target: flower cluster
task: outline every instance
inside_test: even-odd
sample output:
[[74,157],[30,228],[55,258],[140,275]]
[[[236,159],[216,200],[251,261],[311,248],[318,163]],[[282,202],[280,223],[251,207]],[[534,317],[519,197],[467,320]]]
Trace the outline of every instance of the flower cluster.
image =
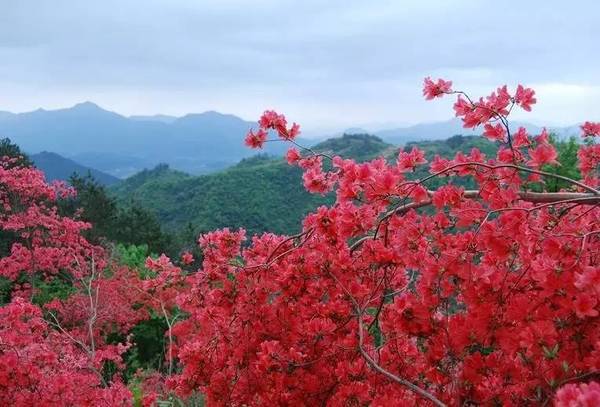
[[280,139],[285,140],[294,140],[300,133],[300,126],[294,122],[291,127],[287,128],[287,121],[284,115],[279,114],[271,110],[266,110],[263,114],[258,122],[259,127],[256,131],[252,129],[247,133],[245,140],[246,145],[251,148],[262,148],[267,139],[269,134],[269,130],[274,130]]

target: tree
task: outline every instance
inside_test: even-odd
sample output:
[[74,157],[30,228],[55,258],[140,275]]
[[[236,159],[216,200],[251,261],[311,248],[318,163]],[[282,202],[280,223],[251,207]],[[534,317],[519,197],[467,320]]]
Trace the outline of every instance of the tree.
[[115,199],[109,197],[104,186],[100,184],[90,175],[84,177],[74,174],[69,181],[70,185],[75,189],[76,194],[60,202],[60,207],[63,214],[72,217],[79,216],[80,219],[91,224],[91,228],[85,232],[86,237],[90,242],[99,243],[102,238],[111,238],[119,227],[117,221],[118,208]]
[[[294,140],[300,128],[272,110],[262,114],[258,130],[247,133],[246,145],[260,149],[271,131],[296,146],[287,151],[288,163],[302,167],[305,188],[314,193],[336,192],[336,203],[306,216],[302,232],[294,236],[256,235],[246,244],[245,232],[226,229],[206,234],[199,239],[204,253],[203,269],[188,280],[191,287],[180,294],[177,302],[189,317],[173,326],[181,372],[172,382],[181,396],[201,389],[211,405],[523,405],[548,403],[563,384],[595,379],[600,368],[600,235],[599,146],[591,141],[578,149],[580,181],[541,169],[557,165],[558,154],[545,131],[534,137],[523,128],[512,134],[507,119],[514,106],[529,111],[536,101],[534,91],[519,85],[513,94],[504,85],[485,98],[473,101],[466,93],[452,90],[450,81],[425,79],[424,90],[426,100],[449,94],[459,95],[453,109],[468,129],[482,125],[485,137],[502,144],[495,157],[488,158],[477,149],[449,160],[436,156],[430,164],[430,175],[414,180],[405,175],[427,163],[419,148],[400,152],[396,162],[387,163],[382,157],[362,164],[299,147]],[[478,189],[470,190],[449,183],[434,190],[428,189],[429,180],[471,178]],[[600,123],[587,123],[582,127],[587,140],[600,136]],[[566,184],[557,192],[548,192],[546,181],[556,179]]]
[[[0,139],[0,158],[6,157],[12,159],[10,165],[10,166],[29,167],[33,166],[33,164],[29,157],[23,152],[21,150],[18,145],[12,143],[9,138]],[[7,162],[6,158],[4,161]]]
[[117,217],[117,226],[112,232],[110,238],[120,243],[136,245],[147,244],[152,253],[169,253],[171,242],[171,236],[163,232],[155,215],[133,201],[130,205],[120,208]]
[[[121,356],[129,346],[126,342],[111,343],[108,338],[115,332],[124,333],[145,316],[144,309],[133,307],[138,301],[129,286],[139,285],[137,276],[124,269],[110,268],[103,249],[88,242],[82,234],[91,225],[59,214],[56,205],[59,197],[66,198],[74,192],[62,184],[48,185],[42,173],[35,168],[12,165],[13,160],[0,160],[0,198],[3,208],[0,218],[0,230],[13,232],[15,238],[8,254],[0,259],[0,275],[12,283],[9,291],[11,302],[0,309],[0,400],[3,405],[27,406],[32,405],[129,405],[131,394],[115,371],[123,367]],[[40,299],[38,282],[49,285],[57,281],[71,288],[65,298]],[[106,370],[109,365],[116,368]]]

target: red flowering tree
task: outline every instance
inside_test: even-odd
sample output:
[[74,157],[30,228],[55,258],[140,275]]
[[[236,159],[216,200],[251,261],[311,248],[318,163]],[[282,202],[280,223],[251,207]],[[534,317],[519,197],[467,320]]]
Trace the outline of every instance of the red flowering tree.
[[[534,91],[520,85],[513,94],[504,86],[479,101],[453,89],[450,81],[425,79],[424,94],[429,99],[456,93],[455,112],[466,128],[483,127],[483,135],[502,144],[496,157],[486,157],[476,149],[449,159],[435,157],[429,165],[431,175],[415,180],[410,171],[427,163],[421,150],[400,153],[394,163],[381,158],[361,164],[296,146],[287,152],[288,163],[304,169],[304,186],[314,194],[335,191],[337,198],[333,207],[322,207],[305,218],[301,233],[295,236],[255,235],[247,246],[244,231],[223,230],[204,235],[200,241],[205,256],[202,270],[190,278],[190,289],[178,296],[178,305],[190,316],[172,327],[177,340],[176,354],[183,368],[171,383],[182,396],[201,389],[211,405],[535,405],[549,402],[561,386],[595,379],[600,369],[600,210],[599,145],[592,142],[600,133],[600,124],[587,122],[582,128],[587,141],[578,153],[581,182],[543,171],[548,166],[558,165],[557,155],[545,131],[535,137],[522,128],[512,131],[507,118],[514,107],[529,111],[536,101]],[[293,145],[300,128],[273,111],[264,112],[258,130],[249,132],[245,144],[260,148],[272,132]],[[568,183],[568,189],[554,193],[542,191],[547,177],[556,177]],[[582,389],[567,387],[556,400],[583,400]],[[467,176],[478,184],[477,190],[465,190],[454,182]],[[429,180],[445,177],[448,184],[434,191],[428,188]]]
[[[143,309],[135,308],[137,294],[126,287],[139,284],[136,276],[123,269],[106,270],[108,264],[104,250],[87,242],[81,233],[89,224],[59,215],[56,206],[57,198],[74,192],[62,185],[47,185],[42,173],[36,169],[15,164],[13,159],[4,158],[0,163],[0,201],[3,207],[0,216],[0,232],[10,235],[12,244],[6,256],[0,259],[0,275],[13,283],[12,301],[0,308],[0,404],[13,406],[90,405],[124,406],[131,404],[131,394],[117,375],[105,369],[108,363],[118,368],[123,367],[121,356],[129,345],[125,343],[109,343],[107,336],[115,333],[124,334],[145,315]],[[44,305],[43,309],[31,302],[40,291],[36,283],[44,284],[60,279],[70,295],[66,298],[56,298]]]

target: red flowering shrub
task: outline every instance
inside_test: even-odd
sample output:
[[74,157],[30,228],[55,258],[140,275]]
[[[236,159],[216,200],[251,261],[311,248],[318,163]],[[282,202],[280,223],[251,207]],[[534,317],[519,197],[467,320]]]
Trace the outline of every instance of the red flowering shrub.
[[76,276],[79,272],[77,263],[94,256],[101,260],[100,249],[91,245],[82,237],[81,232],[91,226],[87,223],[60,216],[57,212],[55,204],[57,198],[75,193],[61,184],[48,185],[42,172],[32,167],[12,166],[10,159],[0,160],[0,204],[2,208],[0,215],[0,230],[7,232],[12,232],[15,236],[9,255],[0,259],[0,276],[14,280],[21,275],[43,274],[50,277],[64,270]]
[[[579,150],[581,182],[544,172],[544,166],[557,165],[557,155],[545,131],[534,137],[522,128],[512,135],[507,117],[515,105],[529,111],[536,101],[534,91],[520,85],[512,95],[505,85],[479,101],[451,89],[452,82],[426,79],[423,94],[428,99],[458,93],[454,110],[467,128],[482,126],[484,135],[503,144],[496,157],[486,157],[477,149],[449,160],[437,156],[430,165],[431,175],[415,181],[406,174],[426,162],[422,151],[401,152],[394,163],[381,158],[362,164],[308,150],[289,149],[286,160],[304,170],[304,186],[313,193],[337,192],[335,206],[321,208],[306,217],[301,233],[295,236],[255,235],[246,246],[244,230],[207,233],[200,241],[205,256],[202,270],[189,278],[190,287],[176,299],[189,318],[173,326],[182,371],[170,382],[182,396],[201,389],[211,405],[492,405],[530,405],[550,402],[561,384],[592,377],[600,368],[600,206],[598,145],[590,141]],[[260,120],[258,133],[250,132],[246,144],[261,148],[269,130],[275,130],[280,139],[292,141],[299,130],[295,125],[289,130],[284,116],[268,110]],[[559,177],[572,186],[562,192],[531,192],[531,187],[543,188],[546,177]],[[585,398],[568,386],[558,393],[557,403]],[[460,177],[473,178],[479,189],[465,190],[453,183]],[[448,184],[435,191],[428,189],[428,180],[447,176]],[[596,125],[587,123],[582,127],[587,136],[597,136]]]
[[[116,376],[112,382],[105,383],[93,364],[89,363],[88,355],[68,333],[55,330],[43,319],[41,309],[21,298],[16,298],[11,303],[0,308],[0,405],[8,406],[130,406],[131,393]],[[105,350],[98,360],[119,360],[119,349]]]
[[[581,182],[544,171],[560,163],[546,131],[534,137],[523,127],[512,133],[507,118],[515,106],[529,111],[536,100],[534,91],[520,85],[512,94],[505,85],[479,101],[451,88],[451,81],[425,79],[423,94],[427,100],[456,93],[455,113],[469,129],[480,125],[484,136],[501,144],[496,157],[487,157],[476,149],[450,158],[435,157],[429,165],[430,175],[415,180],[413,170],[428,164],[423,150],[401,151],[392,163],[381,157],[362,164],[298,146],[299,126],[274,111],[266,111],[245,141],[252,148],[261,148],[271,134],[294,145],[286,155],[287,162],[302,169],[304,187],[312,193],[336,193],[335,205],[319,208],[305,218],[301,232],[294,236],[263,234],[246,242],[245,232],[226,229],[202,235],[203,269],[188,275],[164,256],[147,260],[145,277],[111,264],[102,248],[89,244],[80,233],[90,225],[57,214],[55,198],[72,192],[63,186],[48,186],[39,171],[5,163],[0,165],[0,228],[15,237],[9,254],[0,260],[0,275],[16,283],[12,302],[0,308],[0,401],[2,405],[130,405],[133,396],[118,376],[130,340],[114,341],[151,314],[160,316],[167,325],[164,372],[139,372],[140,401],[149,406],[174,391],[181,397],[204,392],[210,405],[535,405],[553,402],[559,406],[590,406],[599,404],[600,348],[600,156],[598,123],[587,122],[581,127],[585,140],[578,152]],[[48,302],[41,308],[24,299],[36,295],[35,278],[65,278],[71,285],[71,295]],[[571,186],[559,192],[543,192],[544,181],[552,176]],[[471,178],[479,188],[467,191],[455,182],[462,178]],[[433,191],[428,183],[439,176],[447,178],[447,184]],[[180,257],[183,267],[195,261],[188,251]]]
[[[0,275],[14,282],[13,301],[0,308],[0,405],[14,406],[131,405],[131,394],[118,376],[104,368],[111,363],[118,369],[123,367],[122,355],[131,344],[107,341],[110,334],[124,334],[146,314],[145,309],[133,307],[138,301],[139,293],[128,287],[140,285],[137,276],[124,269],[105,270],[108,264],[104,250],[87,242],[80,233],[90,225],[67,217],[60,216],[55,206],[57,198],[74,192],[61,185],[48,186],[41,172],[33,168],[12,165],[10,158],[0,161],[0,198],[3,208],[0,218],[0,229],[4,234],[12,232],[12,246],[8,255],[0,259]],[[44,305],[43,310],[29,301],[40,291],[33,282],[40,281],[48,283],[57,278],[69,287],[67,298],[55,298]]]

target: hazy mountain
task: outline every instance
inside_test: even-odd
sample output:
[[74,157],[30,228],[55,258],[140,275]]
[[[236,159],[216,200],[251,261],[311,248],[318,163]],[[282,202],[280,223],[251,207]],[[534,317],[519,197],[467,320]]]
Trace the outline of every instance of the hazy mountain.
[[158,114],[156,115],[147,116],[141,115],[137,115],[129,116],[129,119],[139,121],[156,121],[166,123],[168,124],[173,122],[178,119],[177,117],[173,116]]
[[[387,142],[396,145],[403,145],[409,142],[429,140],[443,140],[455,135],[480,135],[482,132],[482,128],[468,129],[464,128],[460,119],[457,118],[446,121],[429,123],[423,123],[407,127],[398,128],[378,131],[374,133]],[[563,127],[548,127],[549,131],[553,132],[562,139],[572,135],[578,136],[580,132],[578,125]],[[540,134],[542,127],[529,123],[521,122],[510,122],[511,131],[515,131],[521,126],[525,127],[531,134]]]
[[[179,118],[163,115],[126,117],[103,109],[91,102],[84,102],[69,108],[49,111],[41,109],[31,112],[16,114],[0,111],[0,138],[8,137],[30,154],[45,151],[52,151],[82,164],[119,177],[127,177],[145,168],[152,168],[159,163],[167,163],[173,168],[193,174],[203,174],[226,168],[253,154],[243,143],[246,132],[256,124],[237,117],[212,111],[196,114],[189,114]],[[481,129],[469,130],[463,128],[459,119],[430,123],[379,131],[374,133],[386,142],[395,145],[402,145],[414,141],[446,139],[457,134],[467,135],[480,133]],[[267,143],[264,152],[273,155],[282,155],[287,147],[282,143]],[[577,126],[553,129],[560,135],[578,134]],[[540,128],[530,124],[523,124],[533,133],[539,132]],[[318,139],[300,141],[304,146],[314,144]],[[361,129],[355,128],[348,133],[366,133]],[[523,123],[513,123],[514,129]]]
[[[65,156],[76,157],[84,164],[96,166],[115,176],[129,175],[146,167],[152,167],[161,162],[166,162],[174,168],[195,174],[204,173],[232,165],[245,157],[251,156],[254,152],[245,146],[243,140],[247,131],[255,125],[236,116],[210,112],[191,114],[167,123],[162,120],[141,120],[128,118],[105,110],[90,102],[85,102],[66,109],[48,111],[41,109],[31,112],[16,114],[9,113],[0,115],[0,137],[8,137],[28,152],[53,151]],[[264,151],[280,156],[286,148],[282,143],[269,143]],[[110,161],[119,156],[122,162],[116,163]],[[107,157],[108,162],[98,162]]]
[[81,165],[74,161],[67,158],[63,157],[58,154],[44,151],[40,153],[30,155],[30,159],[34,162],[35,166],[44,172],[48,181],[60,180],[67,181],[73,174],[77,174],[81,176],[91,175],[98,182],[105,185],[113,185],[120,181],[118,178],[92,168]]
[[119,178],[126,178],[138,172],[144,168],[150,168],[157,164],[153,160],[145,159],[141,157],[118,153],[102,152],[86,152],[72,155],[69,158],[86,166],[92,167],[104,172],[109,173]]

